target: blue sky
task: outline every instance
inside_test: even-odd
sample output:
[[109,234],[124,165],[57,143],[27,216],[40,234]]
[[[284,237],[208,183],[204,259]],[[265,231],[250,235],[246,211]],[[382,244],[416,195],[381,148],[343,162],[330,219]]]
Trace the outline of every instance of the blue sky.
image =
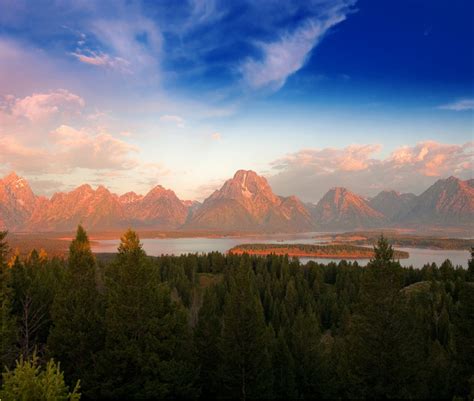
[[452,175],[472,178],[474,123],[474,3],[470,1],[390,0],[238,1],[191,0],[187,1],[44,1],[0,0],[0,174],[14,170],[30,179],[36,191],[47,194],[71,188],[83,182],[102,183],[119,193],[129,190],[144,192],[157,183],[172,188],[183,198],[203,198],[241,167],[266,175],[278,194],[295,194],[308,201],[316,201],[330,186],[345,185],[367,196],[387,187],[418,193],[437,179]]

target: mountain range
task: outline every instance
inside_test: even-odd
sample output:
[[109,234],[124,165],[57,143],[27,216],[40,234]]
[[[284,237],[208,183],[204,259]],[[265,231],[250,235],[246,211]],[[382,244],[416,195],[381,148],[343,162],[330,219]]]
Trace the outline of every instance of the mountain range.
[[305,204],[295,196],[282,197],[275,194],[265,178],[252,171],[240,170],[202,203],[180,200],[173,191],[158,185],[143,196],[130,191],[122,195],[114,194],[102,185],[94,189],[88,184],[82,185],[70,192],[58,192],[50,198],[35,195],[26,179],[12,173],[0,180],[0,229],[36,232],[71,231],[80,223],[90,230],[112,230],[132,227],[140,229],[229,231],[252,232],[299,232],[335,229],[355,229],[420,225],[472,227],[474,222],[474,179],[464,181],[454,177],[439,180],[418,196],[411,194],[403,194],[393,191],[382,191],[370,200],[341,187],[331,188],[317,204]]

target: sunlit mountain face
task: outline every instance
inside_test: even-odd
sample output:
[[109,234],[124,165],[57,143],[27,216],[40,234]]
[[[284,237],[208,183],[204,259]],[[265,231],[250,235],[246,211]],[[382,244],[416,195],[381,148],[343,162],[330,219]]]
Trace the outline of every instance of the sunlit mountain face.
[[473,147],[474,79],[472,1],[434,2],[429,0],[389,2],[347,0],[273,1],[237,1],[192,0],[179,2],[159,1],[0,1],[0,176],[4,177],[0,191],[0,225],[12,229],[46,230],[69,229],[80,221],[98,228],[121,228],[129,225],[165,229],[203,229],[232,228],[263,231],[305,231],[328,227],[369,227],[408,223],[451,225],[465,224],[472,211]]
[[316,204],[303,202],[296,196],[283,197],[275,194],[265,178],[250,170],[239,170],[218,189],[208,196],[202,203],[179,199],[173,191],[159,186],[154,187],[145,196],[130,192],[119,196],[103,186],[94,189],[88,184],[84,184],[69,192],[57,192],[50,198],[34,195],[27,180],[13,173],[0,180],[0,229],[33,232],[72,231],[79,223],[94,231],[120,230],[132,226],[140,229],[192,231],[279,233],[307,232],[321,230],[413,227],[419,225],[450,228],[456,227],[469,229],[474,218],[474,180],[463,181],[454,177],[438,181],[418,196],[411,194],[401,194],[394,191],[383,191],[370,200],[341,187],[331,188]]

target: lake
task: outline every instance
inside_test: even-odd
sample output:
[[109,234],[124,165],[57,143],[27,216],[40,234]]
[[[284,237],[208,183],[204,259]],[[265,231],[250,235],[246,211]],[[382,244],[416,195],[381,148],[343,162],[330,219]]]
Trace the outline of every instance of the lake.
[[[165,254],[172,255],[178,255],[190,253],[205,253],[215,251],[225,253],[234,246],[245,243],[300,243],[311,244],[324,243],[326,240],[314,238],[315,233],[305,233],[307,234],[287,235],[279,235],[236,237],[210,238],[203,237],[183,238],[160,238],[142,239],[143,247],[147,254],[153,256],[159,256]],[[435,262],[438,266],[448,258],[455,265],[460,265],[467,268],[467,261],[470,256],[468,251],[446,250],[436,250],[417,248],[396,248],[410,253],[410,257],[400,261],[403,266],[413,266],[419,268],[425,264]],[[115,253],[119,244],[119,240],[95,240],[92,246],[93,253]],[[330,261],[339,262],[339,259],[300,258],[301,262],[306,263],[307,261],[312,260],[323,263],[329,263]],[[359,259],[358,264],[365,264],[367,260]]]

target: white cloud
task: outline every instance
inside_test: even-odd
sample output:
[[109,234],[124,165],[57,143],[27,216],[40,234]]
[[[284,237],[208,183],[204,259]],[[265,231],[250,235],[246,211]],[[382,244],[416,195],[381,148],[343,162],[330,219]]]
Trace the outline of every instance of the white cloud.
[[334,7],[327,15],[319,18],[314,18],[307,20],[292,33],[285,33],[276,41],[268,43],[256,43],[257,47],[262,51],[262,58],[259,60],[249,58],[240,66],[240,70],[246,83],[252,88],[257,89],[268,87],[274,90],[280,89],[285,83],[288,77],[296,72],[303,67],[312,49],[319,43],[330,28],[345,20],[347,12],[347,4],[343,3]]
[[168,123],[172,123],[176,124],[176,126],[180,128],[184,128],[185,124],[185,119],[177,115],[163,115],[160,117],[160,121],[166,122]]
[[109,52],[91,52],[89,59],[83,57],[88,54],[79,53],[82,57],[81,61],[86,62],[104,65],[111,64],[115,67],[119,66],[121,68],[126,67],[126,72],[143,72],[146,70],[155,77],[159,74],[159,63],[161,56],[163,39],[160,31],[156,24],[150,19],[139,13],[133,11],[126,19],[97,19],[91,23],[91,32]]
[[474,99],[462,99],[464,100],[459,100],[455,102],[439,106],[438,108],[440,109],[456,111],[461,111],[474,110]]
[[444,144],[432,141],[425,141],[412,146],[405,146],[395,149],[387,158],[375,158],[376,153],[381,149],[381,145],[354,145],[339,149],[334,148],[318,149],[305,149],[276,160],[271,164],[276,174],[269,176],[269,180],[276,193],[284,195],[297,194],[305,200],[315,202],[319,200],[329,188],[336,186],[344,186],[363,195],[372,196],[384,189],[393,189],[398,191],[419,193],[430,185],[438,178],[454,175],[463,179],[472,178],[474,173],[473,153],[474,143],[470,142],[463,145]]

